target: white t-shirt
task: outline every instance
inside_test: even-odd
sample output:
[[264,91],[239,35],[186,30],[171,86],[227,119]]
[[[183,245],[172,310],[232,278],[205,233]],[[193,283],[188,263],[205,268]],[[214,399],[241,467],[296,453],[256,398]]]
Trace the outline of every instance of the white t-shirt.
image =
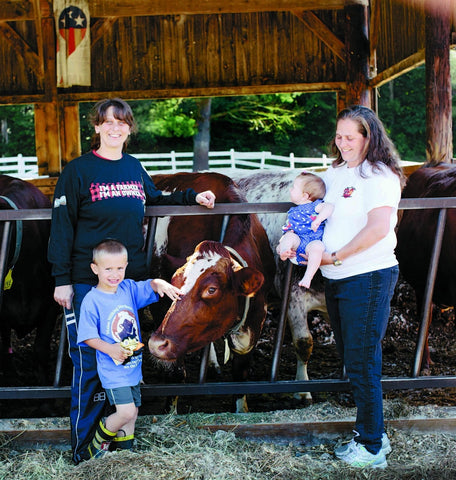
[[337,168],[329,167],[323,176],[327,191],[324,201],[334,204],[334,212],[327,220],[323,236],[323,242],[328,252],[335,252],[351,241],[367,223],[367,213],[373,209],[386,206],[393,207],[391,216],[389,233],[381,240],[364,251],[346,258],[341,266],[328,265],[320,266],[323,276],[330,279],[339,279],[391,267],[398,264],[395,256],[396,236],[394,231],[397,221],[397,209],[401,195],[400,178],[388,168],[383,166],[380,171],[373,171],[370,164],[363,162],[362,166],[365,177],[361,177],[359,167],[349,169],[346,164]]

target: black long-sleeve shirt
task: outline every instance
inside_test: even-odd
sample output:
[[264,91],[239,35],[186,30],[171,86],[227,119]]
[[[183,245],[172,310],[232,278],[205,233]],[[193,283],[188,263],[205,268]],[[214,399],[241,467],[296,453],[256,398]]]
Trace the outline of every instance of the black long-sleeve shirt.
[[96,284],[97,280],[90,268],[93,247],[106,238],[113,238],[123,243],[128,251],[128,264],[126,276],[136,280],[147,278],[143,230],[142,228],[145,204],[176,204],[189,205],[196,204],[196,192],[192,189],[174,192],[169,195],[164,195],[157,188],[139,161],[130,155],[124,154],[120,160],[110,160],[102,158],[91,152],[72,160],[64,169],[55,187],[48,257],[53,266],[52,270],[57,286],[77,283]]

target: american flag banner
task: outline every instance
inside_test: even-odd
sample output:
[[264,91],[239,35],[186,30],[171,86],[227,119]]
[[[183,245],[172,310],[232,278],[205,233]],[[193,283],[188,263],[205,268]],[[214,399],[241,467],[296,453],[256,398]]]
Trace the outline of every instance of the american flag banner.
[[57,76],[57,87],[69,87],[73,85],[91,85],[90,48],[90,18],[88,0],[54,0],[54,15],[55,19],[57,40],[56,44]]

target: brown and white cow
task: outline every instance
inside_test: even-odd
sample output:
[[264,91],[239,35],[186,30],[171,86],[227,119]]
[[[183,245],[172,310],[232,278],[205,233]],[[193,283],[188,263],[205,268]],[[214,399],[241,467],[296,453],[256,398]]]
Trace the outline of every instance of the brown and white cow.
[[[153,275],[169,280],[183,288],[185,295],[171,306],[163,321],[149,340],[149,351],[158,359],[165,362],[175,362],[183,358],[185,354],[199,349],[220,338],[227,337],[233,354],[233,381],[247,380],[250,355],[260,335],[267,311],[267,296],[272,287],[275,271],[274,258],[266,233],[255,214],[231,215],[223,240],[223,244],[219,243],[223,218],[219,215],[163,218],[158,220]],[[238,203],[246,201],[234,182],[227,176],[212,172],[200,173],[181,173],[173,175],[157,175],[152,177],[157,187],[164,192],[193,188],[197,191],[211,190],[215,193],[218,203]],[[249,305],[244,317],[246,301]]]
[[[241,355],[249,353],[256,344],[265,316],[265,305],[263,295],[256,295],[264,283],[264,275],[259,269],[239,264],[241,257],[221,243],[212,241],[203,241],[196,247],[194,252],[187,261],[172,277],[172,283],[183,291],[182,299],[173,302],[161,325],[149,340],[149,349],[157,358],[167,361],[177,360],[187,353],[191,353],[225,336],[229,338],[231,350]],[[244,317],[245,308],[253,310],[248,319]],[[247,300],[254,297],[251,301]]]
[[[421,312],[431,255],[436,232],[437,220],[439,213],[438,209],[419,209],[415,210],[404,210],[398,227],[396,252],[401,272],[406,281],[414,288],[416,295],[418,317],[421,318]],[[456,306],[456,250],[454,246],[456,235],[456,209],[448,209],[444,234],[433,294],[433,303],[441,305]],[[456,167],[452,164],[444,163],[433,167],[425,166],[417,170],[410,176],[402,194],[402,198],[456,197]],[[431,362],[427,339],[421,367],[424,373],[428,373]]]
[[[31,370],[36,373],[38,383],[43,384],[48,380],[46,375],[50,349],[50,341],[59,311],[53,299],[54,282],[51,276],[51,267],[47,260],[47,248],[49,236],[50,221],[42,220],[26,220],[11,223],[11,241],[7,267],[11,272],[12,283],[3,289],[2,302],[0,313],[1,368],[5,383],[9,384],[10,380],[14,381],[16,377],[13,370],[11,342],[11,331],[15,330],[18,337],[22,338],[36,328],[34,346],[35,362]],[[0,209],[50,209],[50,203],[46,196],[31,183],[5,175],[0,175]],[[3,234],[3,223],[0,222],[0,239]]]
[[[313,338],[308,323],[308,316],[311,311],[319,311],[329,323],[327,314],[323,279],[319,271],[314,278],[310,289],[304,289],[297,285],[303,274],[304,266],[294,266],[288,312],[288,322],[297,358],[296,380],[309,380],[307,367],[313,348]],[[243,172],[241,170],[233,171],[229,174],[237,184],[250,203],[263,202],[290,202],[290,189],[295,178],[304,169],[287,169],[283,170]],[[282,234],[281,228],[286,219],[286,212],[270,214],[258,214],[260,221],[267,233],[272,248],[274,252]],[[287,262],[282,262],[275,253],[275,258],[277,265],[277,273],[274,280],[276,291],[281,294],[283,287],[283,281]],[[312,398],[310,392],[302,392],[294,396],[310,402]],[[326,341],[332,342],[332,334]]]

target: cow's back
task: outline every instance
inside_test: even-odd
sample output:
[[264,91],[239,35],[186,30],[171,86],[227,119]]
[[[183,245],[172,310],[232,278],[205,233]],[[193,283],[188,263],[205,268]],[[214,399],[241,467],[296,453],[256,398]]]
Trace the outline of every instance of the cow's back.
[[[187,257],[193,253],[194,249],[202,240],[221,241],[223,215],[216,215],[204,216],[194,215],[192,216],[177,216],[163,222],[167,227],[167,235],[162,250],[157,252],[156,262],[160,262],[161,268],[160,272],[165,278],[169,279],[177,268],[184,264]],[[275,272],[275,266],[273,254],[270,248],[268,238],[256,214],[231,215],[222,243],[237,250],[248,264],[257,268],[265,275],[265,291],[270,289]],[[200,173],[184,173],[157,175],[152,176],[155,185],[165,193],[192,188],[197,192],[211,190],[216,196],[216,203],[242,203],[247,201],[236,184],[227,176],[214,172],[204,172]]]

